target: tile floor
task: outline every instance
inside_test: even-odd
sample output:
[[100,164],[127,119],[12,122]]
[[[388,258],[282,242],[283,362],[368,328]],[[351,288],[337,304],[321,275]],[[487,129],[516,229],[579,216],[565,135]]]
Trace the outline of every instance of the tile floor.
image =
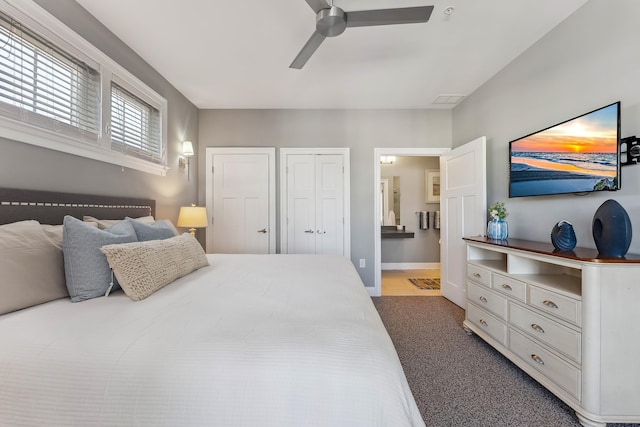
[[426,290],[420,289],[412,284],[408,279],[411,278],[435,278],[440,277],[440,269],[428,269],[424,270],[382,270],[381,290],[383,296],[441,296],[441,290]]

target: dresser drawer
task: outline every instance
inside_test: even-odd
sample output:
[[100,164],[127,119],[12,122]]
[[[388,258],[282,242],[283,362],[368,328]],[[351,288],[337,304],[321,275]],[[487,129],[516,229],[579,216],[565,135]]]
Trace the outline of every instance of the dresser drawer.
[[467,264],[467,277],[472,280],[483,285],[490,287],[491,279],[491,272],[488,270],[473,264]]
[[529,284],[528,289],[529,298],[528,303],[532,306],[558,317],[566,320],[579,326],[581,325],[581,314],[580,316],[581,305],[580,301],[567,297]]
[[494,274],[492,280],[492,288],[499,292],[503,293],[515,299],[525,302],[526,298],[526,285],[524,282],[502,275],[498,274]]
[[502,319],[507,320],[507,300],[506,298],[495,293],[491,292],[482,286],[477,285],[472,282],[467,282],[467,296],[468,300],[476,304],[476,305],[489,311],[496,315]]
[[506,347],[507,328],[506,324],[498,319],[494,316],[470,303],[467,305],[466,318],[472,323],[488,334],[502,345]]
[[509,327],[509,347],[511,351],[517,355],[528,364],[543,374],[549,379],[557,384],[577,399],[581,400],[581,372],[580,370],[526,337]]
[[544,316],[540,315],[514,303],[510,302],[508,310],[509,314],[509,323],[519,328],[528,335],[549,345],[580,364],[581,361],[581,334],[554,321]]

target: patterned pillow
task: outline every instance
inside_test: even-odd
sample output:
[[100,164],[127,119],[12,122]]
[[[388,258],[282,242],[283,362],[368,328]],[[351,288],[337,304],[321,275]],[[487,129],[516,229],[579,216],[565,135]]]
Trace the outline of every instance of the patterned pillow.
[[119,281],[120,285],[126,294],[134,301],[142,300],[171,282],[209,264],[204,251],[196,239],[189,234],[185,234],[168,239],[122,244],[115,244],[103,246],[101,250],[106,256],[109,264]]
[[63,247],[66,284],[72,302],[77,302],[105,295],[111,286],[112,279],[110,269],[105,256],[100,250],[103,245],[110,244],[135,242],[137,240],[135,231],[129,222],[122,221],[104,231],[70,216],[65,216],[63,223]]

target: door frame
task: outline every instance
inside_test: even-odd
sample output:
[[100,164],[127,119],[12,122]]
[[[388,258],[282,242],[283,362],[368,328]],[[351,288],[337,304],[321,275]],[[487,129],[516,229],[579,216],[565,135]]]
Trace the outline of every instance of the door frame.
[[[269,253],[272,254],[276,253],[276,194],[275,171],[275,147],[206,147],[205,169],[206,173],[205,187],[206,207],[209,217],[210,224],[212,225],[214,220],[213,215],[213,156],[225,154],[266,154],[268,158],[269,175],[268,180],[269,214]],[[213,232],[206,232],[206,251],[213,247]]]
[[280,252],[284,254],[288,253],[287,201],[287,155],[311,155],[315,154],[326,155],[342,155],[344,172],[343,175],[343,207],[344,213],[343,236],[343,256],[351,260],[351,250],[350,239],[351,235],[350,226],[350,148],[279,148],[280,196]]
[[381,177],[380,164],[380,156],[405,156],[428,157],[438,157],[451,151],[451,148],[374,148],[374,176],[373,178],[374,190],[373,194],[377,197],[373,197],[374,213],[374,288],[366,288],[371,296],[381,296],[381,227],[379,223],[379,218],[381,218],[380,205],[377,195],[380,193],[380,181]]

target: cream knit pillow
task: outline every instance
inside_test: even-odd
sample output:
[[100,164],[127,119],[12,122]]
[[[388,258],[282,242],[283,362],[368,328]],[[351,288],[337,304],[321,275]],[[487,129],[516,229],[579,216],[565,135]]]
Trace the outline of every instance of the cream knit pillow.
[[126,294],[134,301],[142,300],[161,288],[179,278],[208,265],[208,261],[202,248],[196,239],[186,232],[179,236],[162,240],[106,245],[101,248],[120,285]]

